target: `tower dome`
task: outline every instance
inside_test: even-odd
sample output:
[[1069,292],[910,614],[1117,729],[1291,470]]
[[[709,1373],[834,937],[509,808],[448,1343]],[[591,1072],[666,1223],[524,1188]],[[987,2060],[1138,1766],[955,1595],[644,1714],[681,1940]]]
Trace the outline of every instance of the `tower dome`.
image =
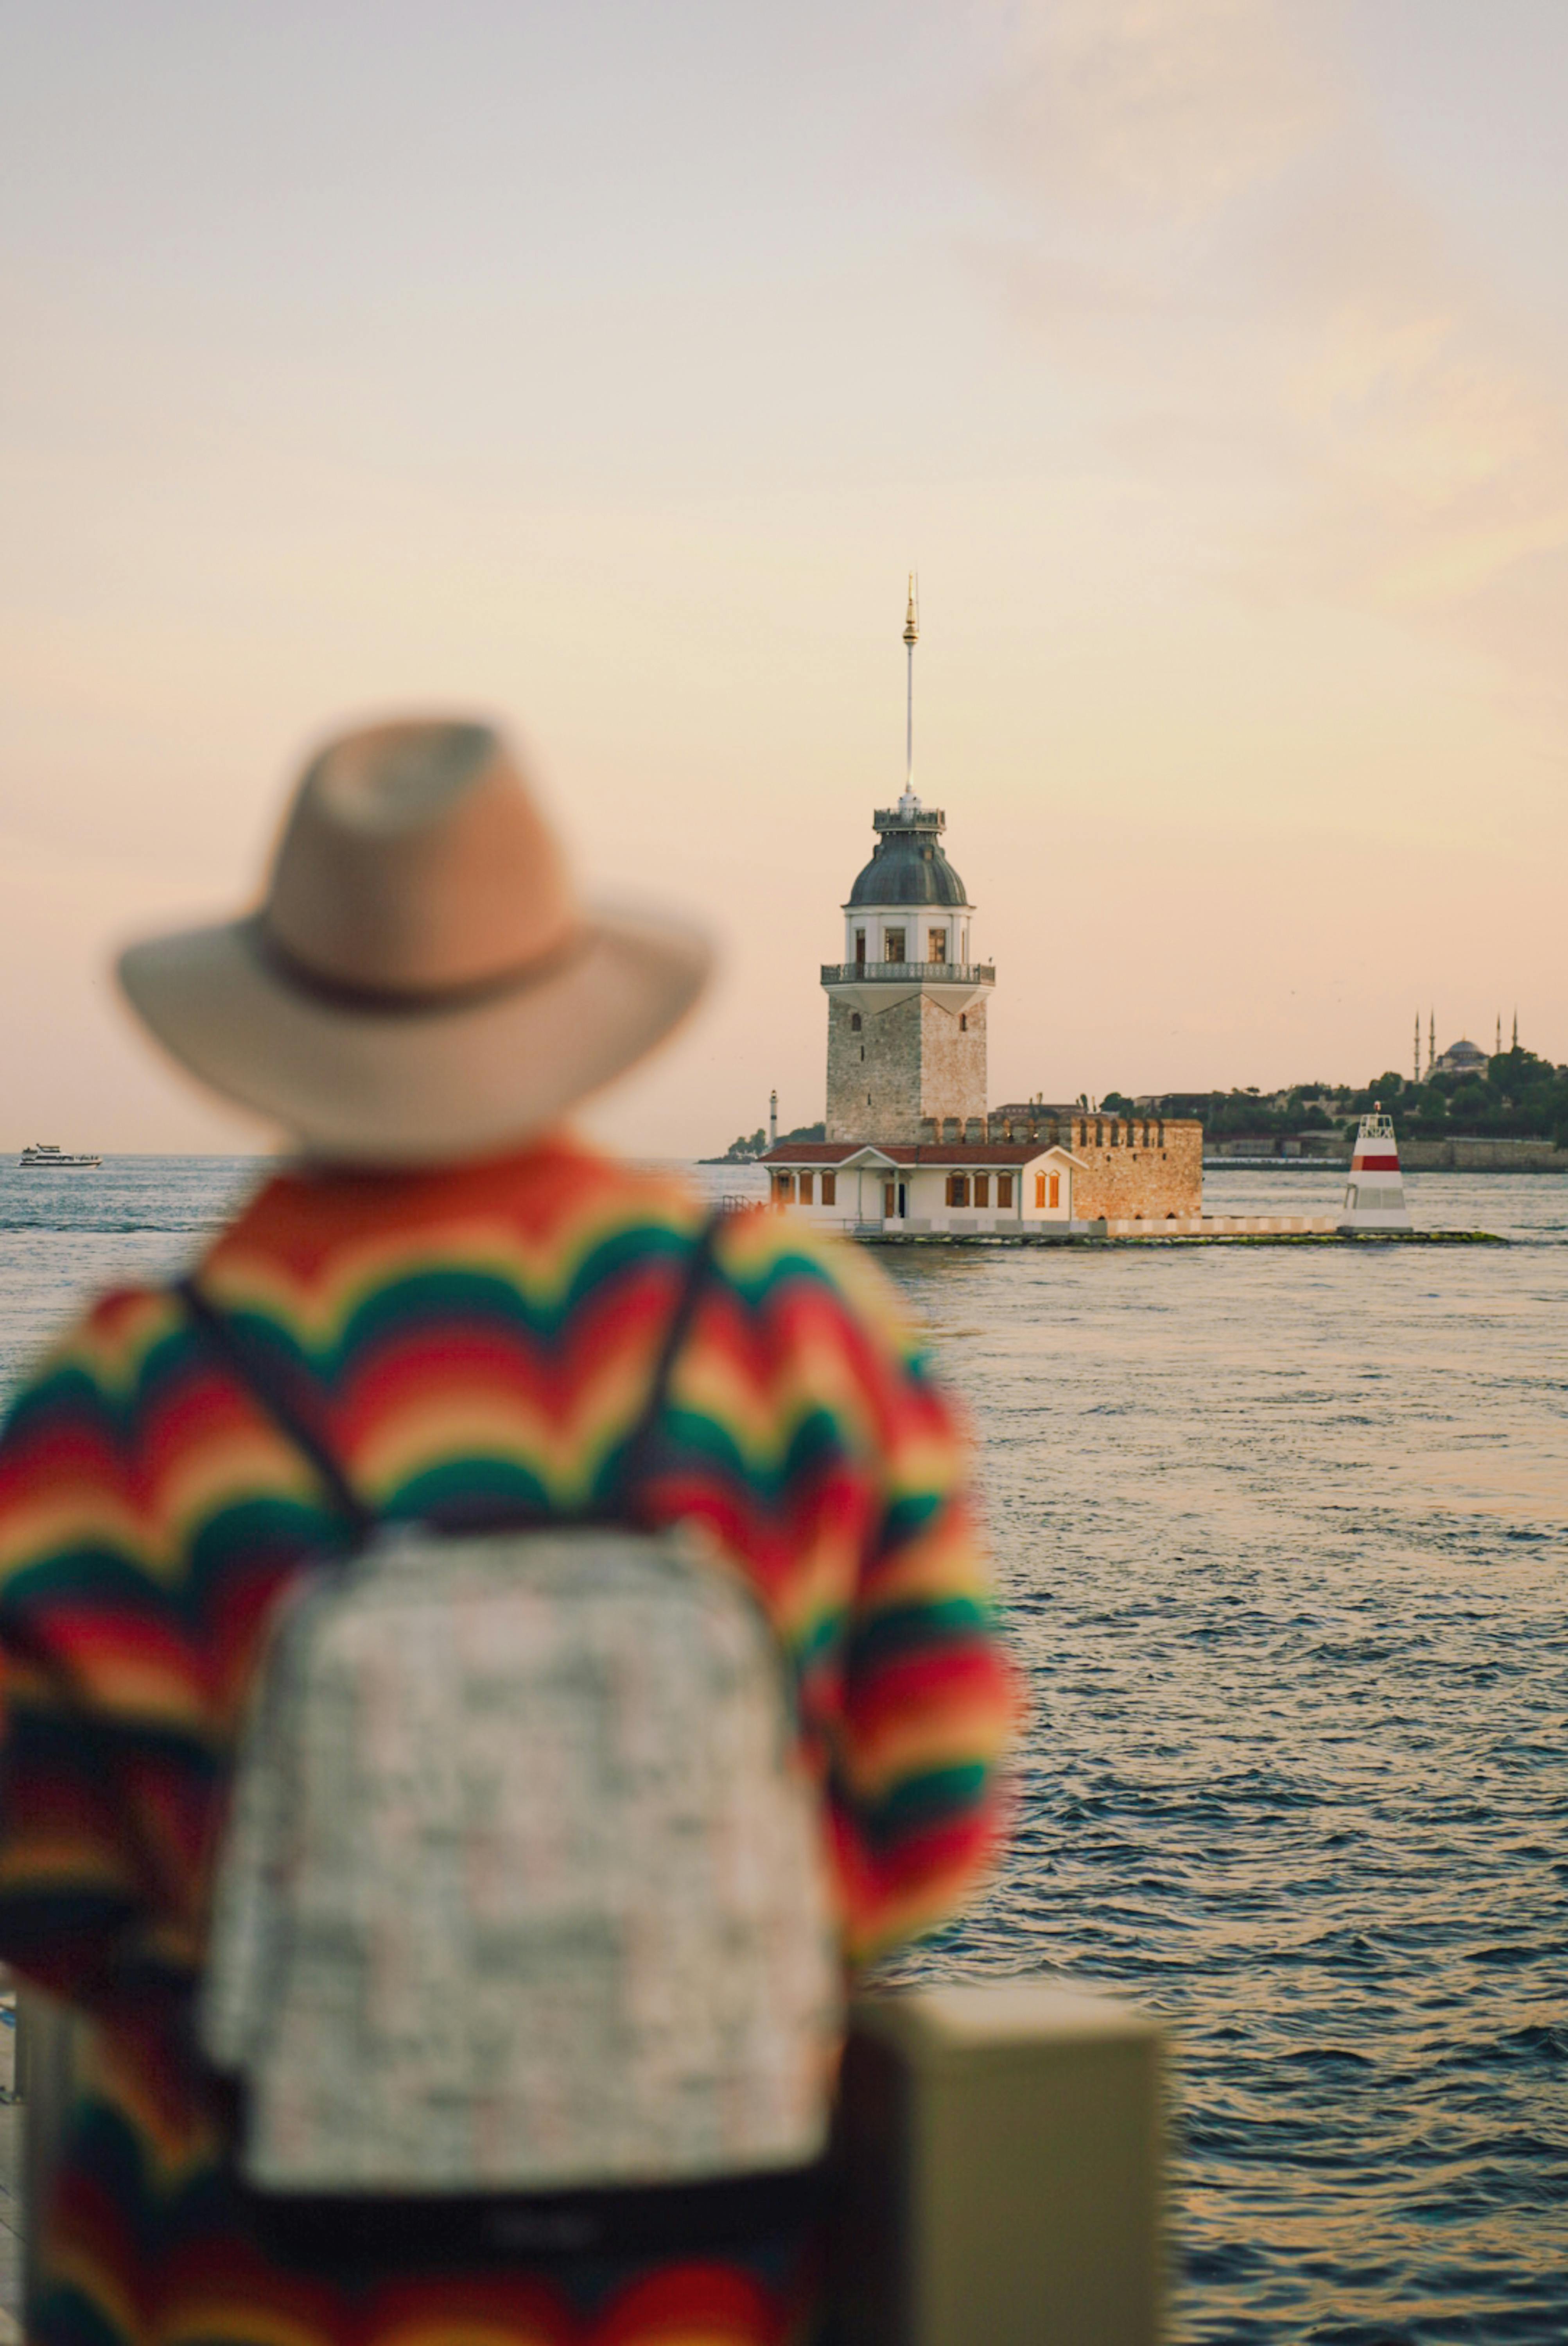
[[855,879],[848,900],[849,907],[884,906],[966,906],[968,900],[962,881],[949,862],[940,842],[942,813],[919,808],[918,803],[903,821],[903,807],[876,817],[881,835],[872,856]]

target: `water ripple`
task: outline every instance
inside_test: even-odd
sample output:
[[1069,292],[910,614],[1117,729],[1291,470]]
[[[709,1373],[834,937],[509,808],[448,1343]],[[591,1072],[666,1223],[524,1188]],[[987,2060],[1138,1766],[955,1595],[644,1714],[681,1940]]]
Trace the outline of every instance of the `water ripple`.
[[[988,1977],[1048,1969],[1105,1983],[1167,2016],[1176,2049],[1176,2171],[1181,2334],[1229,2346],[1560,2346],[1568,2334],[1568,1181],[1416,1176],[1410,1186],[1419,1219],[1509,1230],[1503,1250],[1139,1250],[888,1258],[974,1413],[1009,1617],[1034,1699],[1013,1846],[982,1907],[907,1966],[920,1975]],[[247,1160],[115,1159],[89,1177],[0,1170],[0,1373],[11,1377],[82,1290],[174,1266],[256,1173]],[[1228,1210],[1320,1210],[1305,1175],[1275,1188],[1222,1175]],[[711,1168],[713,1192],[760,1188],[755,1172]]]
[[1046,1968],[1113,1985],[1169,2018],[1177,2052],[1176,2215],[1182,2336],[1272,2346],[1435,2346],[1449,2340],[1557,2346],[1568,2336],[1568,1182],[1429,1177],[1412,1183],[1418,1216],[1516,1235],[1508,1253],[1236,1250],[888,1258],[975,1415],[1011,1624],[1033,1693],[1016,1836],[1003,1876],[979,1912],[904,1966],[911,1974],[983,1977]]

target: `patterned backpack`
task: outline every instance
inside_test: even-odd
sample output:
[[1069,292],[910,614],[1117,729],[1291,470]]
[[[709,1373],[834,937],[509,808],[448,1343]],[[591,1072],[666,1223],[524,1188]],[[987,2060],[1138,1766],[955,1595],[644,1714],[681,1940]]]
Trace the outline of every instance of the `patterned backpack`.
[[822,2152],[842,2016],[839,1964],[816,1801],[797,1752],[787,1668],[773,1630],[747,1584],[686,1529],[638,1530],[634,1509],[712,1251],[714,1224],[698,1241],[619,1484],[623,1521],[565,1519],[541,1527],[463,1534],[374,1523],[290,1392],[189,1281],[186,1305],[231,1369],[310,1457],[354,1534],[349,1555],[321,1565],[279,1608],[258,1675],[218,1864],[210,1949],[198,2009],[204,2053],[243,2089],[239,2175],[260,2192],[293,2195],[511,2195],[722,2178],[805,2167]]

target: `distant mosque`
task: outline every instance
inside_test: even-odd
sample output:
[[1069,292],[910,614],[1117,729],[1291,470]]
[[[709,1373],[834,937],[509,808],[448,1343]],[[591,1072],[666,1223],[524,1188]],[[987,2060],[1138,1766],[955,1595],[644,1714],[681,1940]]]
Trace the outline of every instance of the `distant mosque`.
[[916,796],[913,780],[913,665],[920,624],[912,575],[903,634],[908,663],[905,787],[895,806],[873,811],[874,849],[844,903],[843,960],[820,968],[829,1009],[824,1140],[780,1143],[766,1153],[774,1202],[833,1226],[910,1232],[991,1230],[1020,1236],[1031,1223],[1090,1229],[1199,1217],[1202,1209],[1202,1125],[1196,1119],[1114,1116],[1035,1099],[990,1109],[987,1101],[987,1011],[997,976],[993,964],[972,958],[973,906],[942,843],[947,818]]
[[[1418,1011],[1415,1025],[1414,1077],[1418,1084],[1437,1075],[1471,1076],[1484,1077],[1489,1068],[1489,1055],[1467,1037],[1461,1037],[1440,1054],[1436,1047],[1435,1011],[1430,1012],[1427,1058],[1424,1077],[1422,1073],[1420,1023]],[[1518,1013],[1514,1011],[1511,1048],[1516,1051],[1520,1048]],[[1501,1014],[1497,1016],[1495,1055],[1501,1056],[1503,1051]]]

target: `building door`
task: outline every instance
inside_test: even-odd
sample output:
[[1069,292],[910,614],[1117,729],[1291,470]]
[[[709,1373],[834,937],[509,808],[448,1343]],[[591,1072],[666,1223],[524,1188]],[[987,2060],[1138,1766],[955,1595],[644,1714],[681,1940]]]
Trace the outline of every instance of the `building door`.
[[894,1219],[896,1212],[896,1190],[894,1182],[887,1181],[884,1185],[884,1219]]
[[907,1218],[907,1184],[901,1180],[897,1186],[897,1214],[900,1219]]

